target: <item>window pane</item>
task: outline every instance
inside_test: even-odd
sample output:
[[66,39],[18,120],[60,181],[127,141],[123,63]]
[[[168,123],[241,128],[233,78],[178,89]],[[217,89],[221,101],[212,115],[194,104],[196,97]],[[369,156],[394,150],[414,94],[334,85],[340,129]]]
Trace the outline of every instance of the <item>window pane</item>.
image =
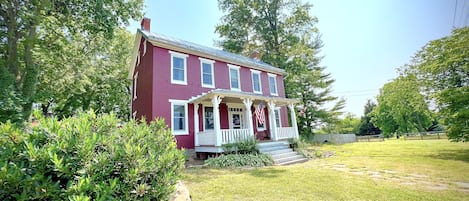
[[259,74],[253,74],[253,85],[254,91],[255,91],[259,92],[260,90]]
[[203,63],[203,73],[206,74],[211,74],[212,72],[211,73],[212,68],[211,70],[211,64]]
[[269,77],[269,80],[270,92],[273,94],[277,93],[276,84],[276,82],[275,77]]
[[203,77],[203,83],[208,85],[212,85],[212,76],[210,75],[204,74]]
[[234,88],[239,88],[238,77],[238,71],[235,69],[230,69],[230,75],[231,87]]
[[205,107],[205,111],[204,115],[205,115],[204,123],[205,129],[214,129],[213,111],[213,107]]
[[185,106],[183,105],[174,105],[173,108],[174,112],[173,110],[174,117],[173,118],[174,130],[185,130]]

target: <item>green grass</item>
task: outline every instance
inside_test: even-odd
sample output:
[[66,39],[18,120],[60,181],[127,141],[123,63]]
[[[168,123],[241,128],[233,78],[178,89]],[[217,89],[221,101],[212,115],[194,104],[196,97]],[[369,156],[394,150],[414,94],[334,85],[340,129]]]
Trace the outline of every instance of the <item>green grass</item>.
[[[305,163],[281,167],[272,167],[252,169],[186,169],[184,176],[184,183],[188,186],[193,200],[354,200],[469,200],[469,189],[463,189],[454,182],[469,182],[469,143],[453,143],[443,140],[406,141],[394,140],[381,142],[365,142],[342,145],[326,145],[313,148],[328,151],[336,151],[335,155],[330,158],[313,160]],[[376,173],[380,177],[372,177]]]

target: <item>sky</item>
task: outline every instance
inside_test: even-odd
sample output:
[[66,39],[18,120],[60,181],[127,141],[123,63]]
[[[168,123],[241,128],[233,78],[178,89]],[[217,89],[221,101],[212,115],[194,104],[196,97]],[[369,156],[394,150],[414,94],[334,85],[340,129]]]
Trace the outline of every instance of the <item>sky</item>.
[[[336,81],[332,86],[334,95],[347,100],[343,112],[348,112],[358,117],[362,116],[364,106],[368,99],[374,100],[379,93],[379,89],[398,75],[396,69],[410,62],[411,57],[428,42],[451,34],[451,30],[455,27],[469,26],[469,0],[311,0],[306,2],[313,4],[310,14],[318,18],[317,26],[321,34],[324,45],[320,54],[324,57],[321,63]],[[198,1],[190,0],[146,0],[145,16],[151,19],[151,31],[207,46],[214,47],[219,37],[214,31],[223,14],[218,8],[217,0],[202,0]],[[140,26],[140,21],[129,24],[128,28],[133,34]]]

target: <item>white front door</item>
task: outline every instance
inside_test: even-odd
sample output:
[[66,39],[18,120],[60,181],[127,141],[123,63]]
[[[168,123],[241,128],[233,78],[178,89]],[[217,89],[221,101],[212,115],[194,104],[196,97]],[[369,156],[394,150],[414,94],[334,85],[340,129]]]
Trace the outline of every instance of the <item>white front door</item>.
[[243,112],[235,112],[233,111],[229,113],[230,129],[243,129],[245,127],[244,124],[244,117]]

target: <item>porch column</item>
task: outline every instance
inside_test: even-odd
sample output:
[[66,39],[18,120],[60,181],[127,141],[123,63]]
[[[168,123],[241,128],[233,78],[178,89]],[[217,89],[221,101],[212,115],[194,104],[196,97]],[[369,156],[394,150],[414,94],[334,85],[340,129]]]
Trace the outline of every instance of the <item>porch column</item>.
[[216,146],[221,146],[222,140],[220,124],[219,103],[220,104],[222,100],[222,97],[218,96],[214,96],[212,99],[213,109],[213,110],[214,130],[216,138]]
[[298,128],[296,118],[294,106],[293,104],[289,104],[288,106],[290,110],[291,116],[292,127],[294,127],[295,133],[296,140],[297,139],[299,139]]
[[199,103],[193,103],[194,105],[194,134],[195,146],[199,146],[198,136],[199,130],[199,117],[198,113]]
[[253,123],[252,115],[251,111],[251,107],[253,103],[252,99],[246,98],[247,99],[243,99],[243,101],[245,108],[245,115],[247,120],[247,124],[246,124],[248,128],[250,136],[254,136]]
[[275,103],[272,101],[268,102],[269,119],[270,131],[270,132],[272,140],[277,141],[277,127],[275,119]]

